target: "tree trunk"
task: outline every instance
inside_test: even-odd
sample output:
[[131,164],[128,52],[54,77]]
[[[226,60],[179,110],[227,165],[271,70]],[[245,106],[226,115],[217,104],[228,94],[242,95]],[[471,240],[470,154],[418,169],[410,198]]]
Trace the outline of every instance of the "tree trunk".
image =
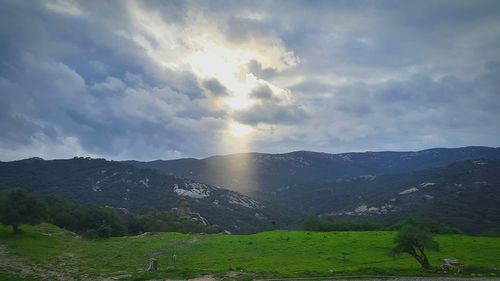
[[422,267],[422,268],[427,269],[431,268],[427,257],[423,248],[418,248],[418,249],[420,253],[420,263]]
[[427,269],[431,268],[430,267],[429,261],[428,260],[426,256],[425,257],[425,253],[422,257],[422,259],[421,264],[422,268]]
[[430,267],[429,261],[428,260],[425,254],[421,252],[421,255],[417,254],[414,250],[413,252],[410,252],[410,256],[411,255],[420,263],[421,267],[425,269],[429,269]]

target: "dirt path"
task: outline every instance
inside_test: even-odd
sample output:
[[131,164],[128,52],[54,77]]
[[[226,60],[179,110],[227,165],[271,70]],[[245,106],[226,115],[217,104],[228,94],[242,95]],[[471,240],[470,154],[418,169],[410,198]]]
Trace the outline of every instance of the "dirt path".
[[[36,278],[42,280],[67,281],[75,281],[100,280],[95,278],[91,278],[75,269],[69,269],[65,267],[49,268],[40,265],[32,264],[21,258],[9,254],[8,248],[4,245],[0,245],[0,270],[2,270],[12,274],[27,278]],[[64,259],[68,257],[69,254],[62,257]]]
[[[36,278],[37,280],[64,281],[101,281],[118,280],[111,277],[90,277],[86,274],[78,271],[78,269],[73,265],[77,263],[77,257],[71,253],[64,253],[57,257],[57,266],[53,266],[34,264],[23,258],[10,254],[7,246],[0,244],[0,270],[16,276],[19,276],[25,278]],[[150,253],[149,258],[161,256],[162,255],[173,247],[173,245],[169,245],[168,247],[162,248]],[[195,238],[179,241],[176,245],[176,247],[180,247],[184,245],[198,242],[203,239]],[[218,280],[211,277],[200,277],[191,280],[195,281],[213,281]]]
[[[149,254],[149,258],[157,258],[157,257],[165,254],[166,252],[171,251],[175,248],[179,248],[185,245],[196,243],[200,241],[202,241],[206,239],[207,238],[201,238],[195,237],[193,238],[182,240],[177,241],[179,242],[171,243],[169,246],[158,249],[154,251]],[[198,280],[201,281],[203,280]]]

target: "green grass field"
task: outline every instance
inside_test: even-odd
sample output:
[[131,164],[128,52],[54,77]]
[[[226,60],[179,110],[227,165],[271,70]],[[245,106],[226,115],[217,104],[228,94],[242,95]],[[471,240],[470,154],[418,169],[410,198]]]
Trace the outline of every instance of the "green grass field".
[[[13,235],[10,228],[0,226],[0,280],[27,280],[31,277],[52,275],[57,276],[77,276],[92,279],[99,277],[109,277],[124,274],[130,274],[132,280],[146,280],[152,278],[184,278],[203,275],[223,276],[227,272],[240,272],[240,278],[271,277],[326,276],[343,275],[403,275],[410,276],[431,274],[420,269],[418,264],[410,257],[405,255],[397,259],[390,258],[387,254],[393,243],[394,232],[384,231],[360,232],[338,232],[326,233],[295,231],[272,231],[249,235],[192,235],[173,233],[163,233],[139,237],[120,237],[96,241],[84,239],[51,225],[44,224],[37,226],[23,226],[23,235]],[[429,252],[432,265],[439,266],[443,258],[458,258],[467,267],[465,274],[476,272],[483,274],[497,274],[500,267],[500,237],[476,237],[461,235],[440,235],[435,237],[441,248],[441,252]],[[154,273],[146,273],[148,258],[154,256],[159,259],[159,271]],[[177,258],[175,264],[172,259],[174,247]]]

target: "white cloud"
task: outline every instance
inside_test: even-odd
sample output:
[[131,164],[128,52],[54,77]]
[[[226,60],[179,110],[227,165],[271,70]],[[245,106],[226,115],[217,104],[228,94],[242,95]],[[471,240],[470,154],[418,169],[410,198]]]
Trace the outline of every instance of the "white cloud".
[[45,2],[45,7],[50,10],[59,13],[67,15],[76,16],[82,15],[84,13],[83,12],[76,1],[70,0],[51,0]]

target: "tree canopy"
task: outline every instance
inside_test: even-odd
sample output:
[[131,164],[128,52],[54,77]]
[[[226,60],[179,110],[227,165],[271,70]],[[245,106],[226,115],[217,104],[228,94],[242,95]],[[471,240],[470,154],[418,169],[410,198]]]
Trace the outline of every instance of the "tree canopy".
[[391,252],[394,256],[403,253],[409,254],[417,260],[423,268],[428,269],[430,268],[430,264],[425,251],[428,250],[439,250],[439,246],[437,242],[433,240],[431,233],[427,230],[416,226],[411,224],[404,224],[398,233],[395,238],[395,246]]
[[25,189],[19,188],[13,188],[0,192],[0,223],[7,225],[11,225],[15,233],[20,233],[19,224],[39,224],[47,215],[45,203],[38,199],[30,192]]
[[187,233],[191,232],[198,233],[218,233],[223,229],[215,225],[206,225],[199,221],[191,218],[179,217],[177,213],[172,211],[160,211],[153,208],[146,208],[136,214],[128,210],[109,207],[87,206],[76,204],[56,195],[40,198],[25,189],[19,188],[12,188],[0,192],[0,224],[11,225],[15,233],[20,233],[19,225],[24,224],[36,224],[44,221],[74,232],[90,237],[100,237],[104,238],[112,236],[137,235],[146,232],[158,232],[173,231]]

